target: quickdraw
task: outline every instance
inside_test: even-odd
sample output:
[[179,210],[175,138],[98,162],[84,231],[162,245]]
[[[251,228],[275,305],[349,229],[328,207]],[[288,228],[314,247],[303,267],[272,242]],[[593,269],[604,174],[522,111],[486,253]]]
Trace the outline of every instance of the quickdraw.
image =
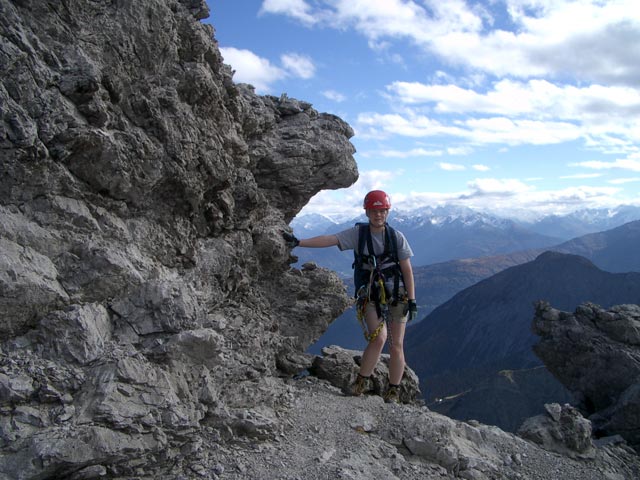
[[[391,334],[391,329],[389,328],[390,320],[390,315],[383,275],[378,268],[375,256],[370,256],[372,267],[368,283],[360,287],[357,294],[356,308],[357,318],[361,324],[365,339],[370,343],[376,339],[386,324],[390,346],[394,343]],[[370,333],[369,328],[366,322],[366,307],[371,300],[375,303],[378,316],[381,319],[377,327]],[[372,291],[376,292],[378,297],[377,301],[371,298]],[[374,276],[376,279],[374,283]]]

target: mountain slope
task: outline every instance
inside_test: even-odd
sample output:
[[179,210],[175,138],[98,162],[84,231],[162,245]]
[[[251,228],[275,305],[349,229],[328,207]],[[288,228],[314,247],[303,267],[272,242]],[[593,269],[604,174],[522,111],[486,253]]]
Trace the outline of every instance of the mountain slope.
[[588,258],[601,269],[611,272],[619,272],[640,271],[640,251],[637,247],[640,243],[640,221],[633,221],[607,231],[590,234],[565,242],[553,248],[554,251],[579,255]]
[[640,273],[613,274],[600,270],[588,260],[582,257],[546,251],[534,261],[507,269],[462,291],[432,312],[426,319],[408,331],[405,346],[408,362],[421,379],[422,390],[427,398],[440,397],[458,393],[499,370],[528,368],[542,364],[531,351],[535,338],[530,329],[533,312],[533,302],[544,299],[561,308],[570,309],[581,303],[592,302],[606,307],[617,304],[640,302]]
[[524,223],[523,227],[540,234],[558,237],[568,240],[577,237],[593,233],[612,229],[623,224],[640,219],[640,207],[631,205],[621,205],[614,208],[588,209],[579,210],[566,215],[550,215],[536,221]]
[[[511,266],[519,265],[532,260],[542,253],[545,249],[531,249],[503,255],[453,260],[436,264],[414,267],[417,289],[420,293],[421,303],[425,306],[433,306],[427,312],[448,300],[456,293]],[[613,273],[635,271],[640,272],[640,251],[637,247],[640,243],[640,221],[633,221],[610,230],[582,236],[547,249],[552,251],[583,256],[593,262],[598,268]]]
[[[533,260],[545,250],[533,249],[503,255],[455,260],[423,266],[414,266],[414,272],[419,310],[420,320],[453,297],[457,293],[512,266],[520,265]],[[635,221],[605,232],[601,232],[580,237],[551,248],[550,250],[571,254],[577,254],[588,258],[600,269],[612,272],[640,271],[640,251],[636,247],[640,242],[640,221]],[[326,345],[337,344],[354,349],[363,348],[360,330],[353,309],[349,309],[331,324],[326,332],[309,351],[316,354]],[[349,269],[344,275],[345,282],[350,285],[351,252],[340,252],[344,257],[338,266]]]

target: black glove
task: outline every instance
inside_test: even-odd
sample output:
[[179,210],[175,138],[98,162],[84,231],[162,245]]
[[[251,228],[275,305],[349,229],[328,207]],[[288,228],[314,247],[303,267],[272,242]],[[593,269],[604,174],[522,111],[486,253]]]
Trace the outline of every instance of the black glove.
[[409,299],[407,303],[408,321],[410,321],[414,320],[417,316],[417,312],[418,310],[417,305],[415,300],[411,299]]
[[282,235],[288,247],[293,248],[297,247],[299,244],[299,240],[292,234],[282,231]]

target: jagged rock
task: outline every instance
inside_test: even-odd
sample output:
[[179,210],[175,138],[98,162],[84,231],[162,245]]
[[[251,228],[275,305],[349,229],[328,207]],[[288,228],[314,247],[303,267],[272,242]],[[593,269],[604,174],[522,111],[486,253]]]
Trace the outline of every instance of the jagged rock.
[[518,430],[517,434],[540,445],[545,449],[565,455],[591,458],[596,454],[592,441],[592,430],[590,421],[586,419],[574,408],[569,405],[548,404],[544,406],[548,414],[533,417],[526,420]]
[[[348,394],[359,370],[362,352],[344,349],[336,345],[322,348],[322,356],[316,356],[310,369],[311,373],[319,378],[327,380],[332,384]],[[370,380],[370,389],[368,393],[382,396],[388,387],[389,354],[382,354],[381,359],[376,366]],[[415,402],[421,395],[417,376],[410,367],[406,366],[400,389],[400,401],[404,403]]]
[[636,305],[622,305],[606,310],[592,304],[580,305],[573,314],[554,309],[547,302],[539,302],[536,306],[536,313],[533,323],[533,331],[540,336],[540,340],[534,347],[534,351],[544,362],[549,370],[572,392],[577,401],[577,407],[591,420],[595,436],[606,436],[618,434],[637,447],[640,443],[640,346],[638,333],[640,329],[640,307]]
[[0,93],[2,186],[0,195],[0,472],[12,478],[89,477],[131,478],[144,473],[160,479],[195,452],[180,445],[207,425],[219,436],[230,430],[234,437],[271,438],[277,430],[277,417],[251,414],[258,408],[271,408],[287,399],[287,388],[275,379],[303,364],[302,352],[350,302],[337,275],[324,269],[289,274],[290,252],[279,233],[318,190],[350,186],[357,178],[351,128],[339,118],[315,111],[309,103],[294,99],[257,96],[249,86],[233,84],[231,69],[223,64],[211,27],[198,21],[209,14],[203,0],[147,0],[128,4],[0,0]]
[[[256,96],[250,86],[233,84],[231,68],[223,64],[211,27],[198,22],[209,12],[203,0],[142,0],[138,2],[98,2],[31,0],[0,0],[0,183],[0,476],[14,480],[57,478],[83,479],[296,478],[455,478],[538,478],[538,473],[560,472],[565,479],[595,480],[590,467],[561,458],[546,459],[541,450],[489,427],[462,425],[410,404],[386,405],[379,396],[347,397],[327,382],[300,373],[311,361],[303,352],[351,302],[340,279],[326,268],[291,270],[291,254],[280,233],[318,190],[350,186],[357,178],[350,127],[337,117],[317,112],[308,103],[285,97]],[[593,463],[605,472],[638,473],[638,461],[620,446],[608,445]],[[521,463],[498,464],[503,456],[523,459]],[[417,389],[417,381],[409,374],[404,383]],[[379,370],[381,392],[386,371]]]

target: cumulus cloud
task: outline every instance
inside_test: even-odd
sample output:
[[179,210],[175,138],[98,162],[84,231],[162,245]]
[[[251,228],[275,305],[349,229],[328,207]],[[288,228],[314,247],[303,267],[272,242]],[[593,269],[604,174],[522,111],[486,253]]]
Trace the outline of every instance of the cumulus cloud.
[[368,113],[362,113],[358,115],[357,121],[358,129],[364,135],[375,137],[383,138],[390,135],[398,135],[410,137],[424,137],[441,135],[464,136],[464,130],[454,126],[443,125],[437,120],[421,115],[411,115]]
[[444,152],[438,149],[434,150],[429,150],[422,148],[414,148],[416,149],[404,150],[383,150],[376,152],[368,152],[365,156],[378,156],[386,158],[399,158],[426,157],[442,156]]
[[346,100],[346,96],[334,90],[326,90],[322,92],[321,92],[323,96],[331,100],[339,103],[344,101]]
[[532,187],[517,179],[507,179],[485,178],[483,179],[476,179],[468,183],[468,186],[471,192],[468,196],[493,196],[497,195],[502,196],[510,196],[525,192],[532,190]]
[[466,170],[466,166],[459,164],[454,164],[445,162],[442,162],[438,163],[439,168],[446,171],[461,171]]
[[[353,28],[366,38],[372,46],[400,40],[409,40],[426,52],[438,56],[447,62],[494,75],[527,78],[542,76],[567,76],[635,86],[640,76],[640,44],[637,40],[640,33],[640,17],[631,13],[637,10],[637,0],[619,0],[611,3],[598,0],[535,1],[511,0],[489,3],[486,7],[461,0],[422,3],[410,0],[341,0],[306,2],[299,0],[265,0],[262,11],[287,15],[307,25],[321,24],[333,28]],[[507,18],[514,27],[512,32],[498,27],[495,18]],[[618,45],[627,45],[622,50]]]
[[280,14],[290,16],[306,25],[313,25],[321,19],[312,12],[312,8],[303,0],[264,0],[260,12],[262,14],[268,13],[275,14]]
[[608,183],[616,185],[618,184],[622,184],[640,182],[640,177],[631,177],[629,178],[621,178],[609,180]]
[[288,77],[295,77],[305,79],[312,78],[315,74],[315,65],[310,57],[294,53],[287,53],[280,56],[282,67],[275,66],[267,59],[259,56],[249,50],[230,47],[219,47],[225,63],[230,65],[234,71],[234,81],[240,83],[247,83],[253,85],[258,93],[267,93],[272,90],[273,84]]
[[455,147],[447,147],[446,152],[447,150],[447,154],[451,155],[455,155],[464,156],[469,155],[473,153],[473,148],[469,146],[459,146]]
[[542,79],[529,80],[525,82],[508,79],[502,79],[491,84],[487,90],[482,92],[452,84],[426,84],[419,82],[409,82],[397,81],[389,84],[386,88],[396,101],[407,104],[432,104],[435,111],[443,113],[475,113],[509,115],[534,115],[546,118],[582,119],[586,117],[602,115],[620,117],[635,115],[640,112],[640,92],[636,88],[616,86],[606,86],[594,84],[580,87],[569,85],[557,85]]
[[479,145],[485,144],[532,145],[547,145],[580,139],[583,133],[580,127],[568,122],[542,121],[523,119],[513,119],[505,117],[475,118],[468,118],[464,120],[458,120],[447,125],[439,120],[422,115],[411,114],[407,115],[367,113],[359,115],[357,119],[358,131],[364,135],[377,138],[383,138],[395,135],[410,137],[431,137],[440,136],[455,137],[472,142]]
[[566,214],[580,208],[599,208],[614,207],[620,203],[614,198],[622,190],[618,187],[577,186],[561,189],[540,189],[517,179],[477,179],[468,183],[466,190],[457,192],[411,191],[389,189],[389,183],[399,176],[398,172],[365,171],[361,181],[348,189],[333,192],[323,191],[316,195],[307,206],[306,210],[324,214],[335,219],[351,219],[362,213],[362,198],[370,189],[382,189],[391,194],[393,209],[407,211],[427,206],[448,205],[457,205],[508,217],[515,216],[521,219],[531,219],[550,214]]
[[363,213],[362,207],[364,197],[369,191],[380,189],[386,191],[391,198],[392,204],[395,205],[398,199],[402,194],[389,189],[389,184],[396,178],[405,173],[401,170],[394,171],[390,170],[368,170],[366,171],[361,171],[358,180],[351,187],[337,191],[333,191],[325,190],[321,191],[312,198],[305,207],[305,211],[311,211],[322,214],[339,221],[352,219],[357,216]]
[[475,164],[471,166],[473,167],[472,168],[477,171],[489,171],[490,169],[490,167],[486,165],[479,164]]
[[315,66],[312,60],[307,56],[294,53],[288,53],[281,56],[281,61],[283,68],[293,76],[305,79],[312,78],[315,74]]
[[561,179],[581,179],[598,178],[602,176],[602,174],[596,173],[584,173],[582,174],[565,175],[558,177]]
[[510,144],[550,144],[582,138],[586,143],[606,152],[614,143],[619,148],[639,140],[640,122],[640,90],[627,87],[594,85],[579,87],[571,85],[557,86],[546,80],[532,80],[522,82],[506,79],[494,82],[488,90],[481,92],[455,85],[426,84],[418,82],[394,82],[386,87],[394,102],[413,106],[426,105],[439,115],[440,124],[459,122],[460,116],[475,116],[477,120],[467,121],[467,126],[478,131],[468,137],[483,143],[482,139],[497,138],[485,143],[492,143],[511,136]]
[[586,168],[599,170],[614,169],[621,169],[640,172],[640,159],[628,158],[623,159],[617,159],[613,161],[590,161],[571,163],[570,166],[577,166]]
[[252,85],[260,92],[266,92],[270,90],[271,84],[287,75],[286,71],[273,65],[266,59],[262,58],[248,50],[238,49],[231,47],[221,47],[220,50],[225,63],[230,65],[235,70],[234,77],[234,81],[240,83],[248,83]]

